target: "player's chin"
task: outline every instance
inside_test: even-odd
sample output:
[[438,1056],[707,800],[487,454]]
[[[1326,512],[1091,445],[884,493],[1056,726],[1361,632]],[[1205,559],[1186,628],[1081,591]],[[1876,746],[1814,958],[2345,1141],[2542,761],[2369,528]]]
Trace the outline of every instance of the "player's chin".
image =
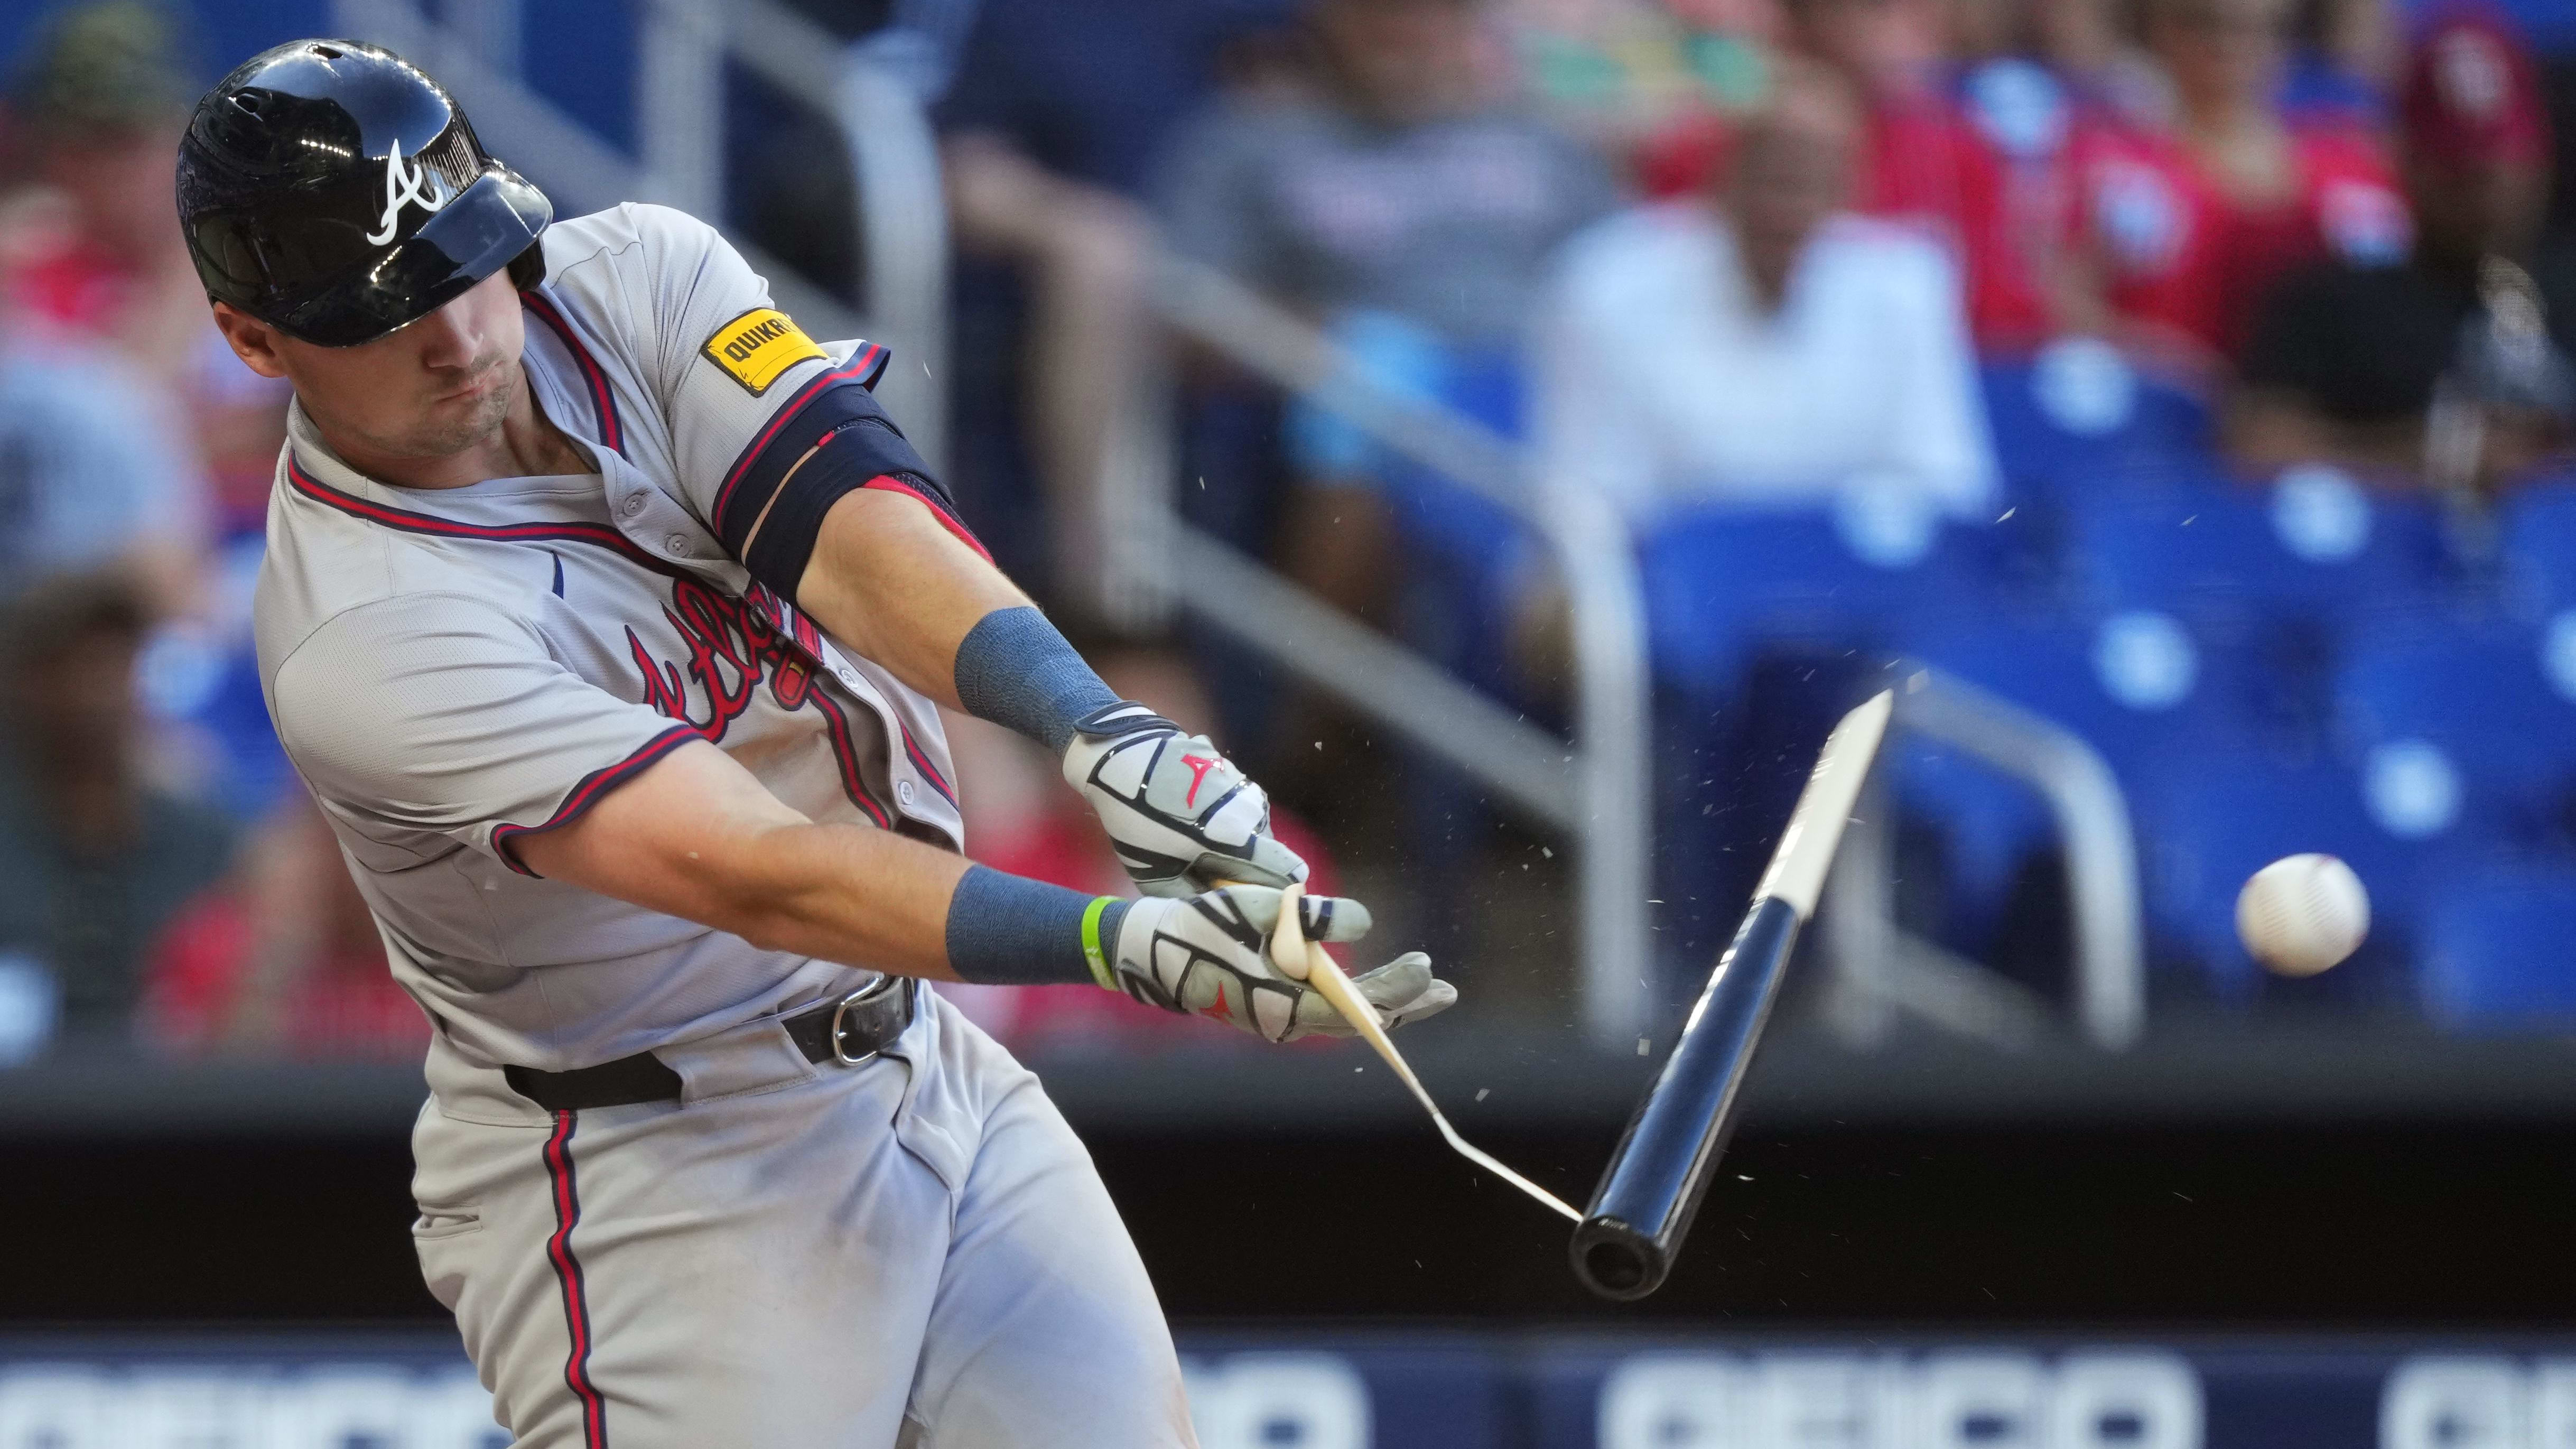
[[422,407],[407,450],[412,456],[448,457],[485,442],[502,426],[508,411],[508,392],[496,384],[483,389],[434,399]]

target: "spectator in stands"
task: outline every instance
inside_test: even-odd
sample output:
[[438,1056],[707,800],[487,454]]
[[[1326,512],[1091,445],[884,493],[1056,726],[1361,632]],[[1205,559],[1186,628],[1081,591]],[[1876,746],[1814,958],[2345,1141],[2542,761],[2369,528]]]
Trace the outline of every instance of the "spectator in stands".
[[2017,221],[2003,160],[1943,88],[1946,30],[1937,0],[1792,0],[1793,38],[1806,53],[1838,73],[1861,101],[1862,121],[1848,204],[1856,211],[1912,226],[1951,252],[1959,266],[1970,324],[1979,340],[1993,347],[2020,348],[2036,344],[2059,328],[2050,254],[2027,244],[2042,237]]
[[2400,99],[2398,153],[2418,229],[2412,255],[2403,265],[2363,265],[2338,258],[2316,262],[2277,287],[2261,314],[2229,412],[2228,441],[2237,457],[2257,469],[2315,457],[2409,480],[2427,475],[2427,418],[2443,378],[2486,410],[2483,445],[2457,482],[2490,483],[2524,470],[2563,439],[2570,357],[2576,357],[2576,255],[2540,240],[2551,175],[2550,137],[2537,68],[2511,19],[2478,0],[2453,0],[2427,17],[2409,54]]
[[111,350],[174,399],[221,534],[256,533],[264,523],[268,484],[283,435],[286,387],[242,369],[210,322],[202,290],[173,219],[169,160],[200,87],[185,63],[171,12],[136,0],[106,0],[64,8],[41,28],[9,87],[6,119],[32,179],[59,201],[64,219],[45,246],[28,248],[6,282],[26,327]]
[[7,613],[0,724],[0,953],[32,960],[48,971],[59,994],[62,1031],[69,1036],[123,1037],[133,1019],[147,945],[186,902],[224,873],[232,850],[231,830],[220,818],[155,791],[139,774],[135,663],[149,614],[137,590],[112,574],[58,577],[29,589]]
[[[1296,88],[1280,96],[1241,100],[1205,117],[1177,141],[1162,193],[1173,245],[1242,279],[1331,328],[1371,379],[1386,387],[1461,407],[1504,429],[1517,428],[1519,354],[1528,300],[1558,243],[1615,201],[1613,182],[1600,161],[1564,134],[1503,107],[1478,0],[1313,0],[1306,13],[1306,65]],[[1379,492],[1393,467],[1367,438],[1338,416],[1302,407],[1289,418],[1287,445],[1299,483],[1281,530],[1289,571],[1342,607],[1366,615],[1383,610],[1392,516]]]
[[1976,518],[1988,507],[1996,485],[1952,263],[1939,247],[1911,231],[1850,215],[1867,124],[1847,82],[1814,64],[1784,63],[1769,101],[1747,121],[1722,187],[1708,197],[1639,208],[1604,222],[1572,243],[1548,299],[1539,357],[1538,443],[1546,476],[1620,507],[1641,524],[1671,510],[1701,505],[1816,506],[1861,494],[1872,504]]
[[2401,260],[2409,245],[2410,219],[2376,138],[2333,109],[2293,117],[2279,104],[2290,0],[2147,0],[2145,37],[2174,90],[2173,130],[2095,168],[2089,183],[2090,221],[2109,276],[2109,294],[2122,315],[2154,335],[2212,358],[2236,356],[2247,341],[2252,318],[2274,282],[2309,261],[2328,255],[2367,265]]
[[10,285],[36,257],[50,252],[60,228],[56,199],[39,189],[0,187],[0,602],[28,580],[56,572],[117,566],[133,575],[158,613],[172,612],[193,602],[205,529],[202,489],[174,419],[157,405],[164,400],[152,383],[110,352],[50,332],[12,303]]
[[1649,195],[1665,195],[1700,184],[1730,119],[1757,103],[1767,82],[1767,52],[1777,44],[1786,22],[1778,0],[1505,0],[1497,8],[1526,88],[1543,113],[1627,167],[1638,189]]
[[201,895],[171,923],[155,945],[148,965],[142,1022],[148,1041],[182,1053],[241,1053],[306,1059],[376,1058],[418,1060],[430,1030],[420,1006],[394,982],[371,911],[352,880],[328,827],[306,801],[268,822],[230,881]]
[[[156,767],[248,821],[276,803],[288,776],[260,698],[248,629],[249,591],[263,544],[269,486],[283,434],[287,386],[243,369],[213,326],[173,218],[169,159],[199,86],[185,61],[171,10],[128,0],[69,5],[41,26],[8,88],[6,122],[32,186],[21,216],[54,218],[58,225],[21,225],[0,268],[0,332],[49,376],[42,385],[93,396],[92,408],[112,408],[135,436],[117,441],[129,452],[176,453],[179,467],[156,467],[114,486],[90,482],[97,504],[133,497],[150,478],[151,508],[129,524],[127,552],[148,562],[162,624],[146,654],[147,701],[157,721]],[[109,380],[68,358],[114,357],[125,375]]]
[[[1110,469],[1138,464],[1122,454],[1120,427],[1134,416],[1137,386],[1154,366],[1143,289],[1160,241],[1142,200],[1150,168],[1172,129],[1209,97],[1234,44],[1283,19],[1289,0],[984,0],[938,117],[952,228],[970,267],[961,278],[962,314],[957,366],[974,374],[974,386],[958,393],[957,473],[968,513],[1016,575],[1037,580],[1051,606],[1088,626],[1118,612],[1105,591],[1103,505]],[[996,288],[996,266],[1016,281],[1020,307]],[[1034,473],[1038,498],[1016,497],[1022,469]],[[1012,399],[1016,413],[991,418],[993,397]]]

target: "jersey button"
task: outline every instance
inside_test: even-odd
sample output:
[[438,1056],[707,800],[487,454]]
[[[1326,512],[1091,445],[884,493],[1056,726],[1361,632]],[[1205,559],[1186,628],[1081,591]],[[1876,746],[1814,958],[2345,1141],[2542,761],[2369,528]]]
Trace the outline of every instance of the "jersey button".
[[689,557],[692,551],[690,542],[685,535],[674,533],[666,538],[666,548],[676,556]]
[[630,494],[622,501],[621,510],[624,514],[631,517],[641,512],[647,502],[642,493],[638,491]]
[[896,784],[896,792],[900,803],[906,806],[912,805],[915,797],[915,788],[910,780],[899,780]]

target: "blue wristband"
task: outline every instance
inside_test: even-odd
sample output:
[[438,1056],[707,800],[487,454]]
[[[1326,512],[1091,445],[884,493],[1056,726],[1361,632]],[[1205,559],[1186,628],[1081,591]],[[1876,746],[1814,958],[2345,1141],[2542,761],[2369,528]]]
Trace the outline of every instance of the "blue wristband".
[[1004,873],[979,864],[971,866],[954,891],[945,929],[948,962],[959,979],[976,984],[1031,985],[1090,983],[1115,989],[1109,962],[1129,902],[1118,898],[1089,896],[1062,887]]
[[958,697],[967,712],[1042,743],[1060,757],[1073,738],[1079,721],[1121,702],[1038,609],[1022,606],[994,611],[979,621],[959,645],[953,671]]

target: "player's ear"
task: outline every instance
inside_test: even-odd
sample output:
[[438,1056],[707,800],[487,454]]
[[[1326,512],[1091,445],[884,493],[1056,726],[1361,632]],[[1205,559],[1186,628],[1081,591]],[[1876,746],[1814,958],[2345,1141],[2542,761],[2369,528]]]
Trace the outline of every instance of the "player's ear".
[[268,324],[226,303],[218,301],[212,304],[215,322],[233,351],[254,371],[265,377],[282,378],[287,374],[277,348],[278,332]]

